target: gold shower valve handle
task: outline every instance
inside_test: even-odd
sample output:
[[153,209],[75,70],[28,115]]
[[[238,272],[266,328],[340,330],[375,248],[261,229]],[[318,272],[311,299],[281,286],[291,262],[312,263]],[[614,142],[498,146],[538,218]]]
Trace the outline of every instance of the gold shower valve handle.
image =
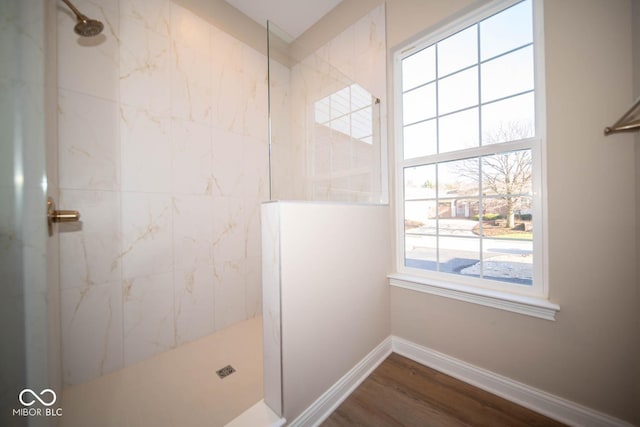
[[80,213],[75,210],[54,210],[51,215],[53,222],[73,222],[78,221],[80,217]]
[[80,213],[75,210],[56,210],[55,202],[49,197],[47,200],[47,218],[49,235],[53,235],[53,223],[70,222],[74,222],[79,221],[80,217]]

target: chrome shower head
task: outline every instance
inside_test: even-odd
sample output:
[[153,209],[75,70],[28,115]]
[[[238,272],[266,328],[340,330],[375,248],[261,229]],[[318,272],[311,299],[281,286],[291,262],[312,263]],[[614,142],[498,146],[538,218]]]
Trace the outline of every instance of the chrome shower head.
[[76,16],[77,20],[77,23],[74,28],[75,33],[83,37],[92,37],[97,35],[101,33],[104,27],[101,21],[91,19],[80,13],[78,9],[68,0],[62,0],[73,12]]

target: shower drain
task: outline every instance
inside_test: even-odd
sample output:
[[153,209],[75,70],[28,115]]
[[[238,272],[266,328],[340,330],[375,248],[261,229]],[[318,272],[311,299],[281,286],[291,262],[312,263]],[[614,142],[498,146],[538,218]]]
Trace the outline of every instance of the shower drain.
[[217,375],[222,379],[237,371],[230,365],[228,365],[216,371]]

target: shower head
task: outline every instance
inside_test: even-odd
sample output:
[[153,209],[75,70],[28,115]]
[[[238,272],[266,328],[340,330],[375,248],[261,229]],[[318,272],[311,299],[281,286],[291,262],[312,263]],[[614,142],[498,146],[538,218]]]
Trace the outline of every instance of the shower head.
[[90,37],[95,36],[101,33],[104,27],[101,21],[91,19],[79,12],[79,10],[68,0],[62,0],[73,12],[76,16],[77,20],[77,23],[74,28],[75,33],[83,37]]
[[86,37],[92,37],[97,35],[101,33],[104,27],[101,21],[89,19],[85,16],[81,16],[83,17],[78,17],[78,21],[74,28],[75,33],[81,36]]

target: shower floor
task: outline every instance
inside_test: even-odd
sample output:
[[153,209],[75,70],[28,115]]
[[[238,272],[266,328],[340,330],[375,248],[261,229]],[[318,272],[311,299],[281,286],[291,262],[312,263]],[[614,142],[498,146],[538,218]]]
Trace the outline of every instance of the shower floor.
[[[124,427],[223,426],[263,398],[262,331],[262,317],[256,317],[222,330],[196,341],[184,345],[139,363],[79,385],[64,389],[61,406],[63,413],[60,423],[60,427]],[[230,364],[236,371],[223,379],[219,378],[216,371]]]

